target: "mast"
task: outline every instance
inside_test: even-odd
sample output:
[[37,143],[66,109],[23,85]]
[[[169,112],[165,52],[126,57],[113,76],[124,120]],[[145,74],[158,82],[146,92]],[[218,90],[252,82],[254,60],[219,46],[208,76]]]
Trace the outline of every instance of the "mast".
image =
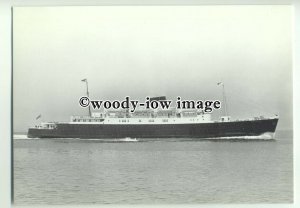
[[223,82],[218,82],[217,85],[222,85],[222,94],[223,100],[224,106],[223,104],[224,108],[224,116],[228,116],[227,105],[226,96],[225,91],[225,87]]
[[[88,82],[86,78],[80,81],[87,83],[86,84],[86,92],[88,99],[89,97],[89,93],[88,86]],[[90,105],[88,107],[89,111],[89,115],[91,118],[92,114],[91,116],[91,110]]]

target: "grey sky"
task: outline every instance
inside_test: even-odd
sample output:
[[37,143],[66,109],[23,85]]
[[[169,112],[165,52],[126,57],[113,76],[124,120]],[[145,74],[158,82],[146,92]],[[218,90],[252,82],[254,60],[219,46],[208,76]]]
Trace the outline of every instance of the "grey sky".
[[[151,6],[147,7],[137,6],[105,6],[101,7],[14,7],[14,132],[26,131],[28,127],[37,123],[35,117],[41,113],[43,121],[68,121],[70,115],[82,115],[88,112],[78,106],[78,98],[85,94],[85,84],[79,80],[88,78],[91,97],[99,99],[123,99],[127,95],[143,101],[146,96],[165,95],[173,100],[177,95],[187,99],[221,99],[221,88],[215,84],[220,81],[224,82],[226,87],[229,113],[233,118],[244,118],[250,116],[280,114],[279,129],[292,129],[292,77],[291,6]],[[220,116],[217,111],[213,117]]]

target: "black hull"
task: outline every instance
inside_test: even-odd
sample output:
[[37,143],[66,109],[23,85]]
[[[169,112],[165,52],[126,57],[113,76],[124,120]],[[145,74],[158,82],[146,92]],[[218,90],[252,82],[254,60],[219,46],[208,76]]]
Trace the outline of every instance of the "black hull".
[[104,139],[127,138],[125,137],[136,138],[209,138],[230,137],[253,136],[258,136],[267,133],[274,133],[278,122],[277,118],[273,119],[243,121],[221,122],[193,124],[118,124],[78,124],[58,123],[55,129],[44,129],[30,128],[28,131],[28,138],[72,138],[91,139],[95,138]]

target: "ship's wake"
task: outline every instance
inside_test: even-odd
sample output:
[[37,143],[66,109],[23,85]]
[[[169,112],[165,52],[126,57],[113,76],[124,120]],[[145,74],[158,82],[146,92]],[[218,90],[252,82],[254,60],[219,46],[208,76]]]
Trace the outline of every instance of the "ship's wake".
[[26,134],[14,134],[13,137],[13,139],[23,139],[21,140],[30,139],[39,139],[37,138],[28,138]]
[[209,138],[205,138],[208,140],[274,140],[274,138],[275,134],[271,132],[267,132],[260,135],[254,136],[235,136],[221,137]]
[[126,142],[136,142],[140,141],[136,138],[135,138],[125,137],[127,138],[117,139],[117,141]]
[[139,142],[140,140],[136,138],[133,138],[127,137],[125,138],[117,138],[113,139],[109,138],[105,139],[106,138],[77,138],[78,140],[83,141],[92,141],[99,142],[112,143],[116,142],[114,143],[123,142]]

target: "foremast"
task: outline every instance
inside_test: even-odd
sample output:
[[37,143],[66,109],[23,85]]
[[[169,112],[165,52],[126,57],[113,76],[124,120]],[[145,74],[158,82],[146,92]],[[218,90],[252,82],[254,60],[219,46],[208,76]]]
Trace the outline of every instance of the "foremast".
[[[86,83],[86,92],[88,99],[89,97],[89,93],[88,86],[88,82],[86,78],[84,79],[81,80],[81,81]],[[93,116],[92,115],[90,105],[88,107],[89,113],[89,117]]]

